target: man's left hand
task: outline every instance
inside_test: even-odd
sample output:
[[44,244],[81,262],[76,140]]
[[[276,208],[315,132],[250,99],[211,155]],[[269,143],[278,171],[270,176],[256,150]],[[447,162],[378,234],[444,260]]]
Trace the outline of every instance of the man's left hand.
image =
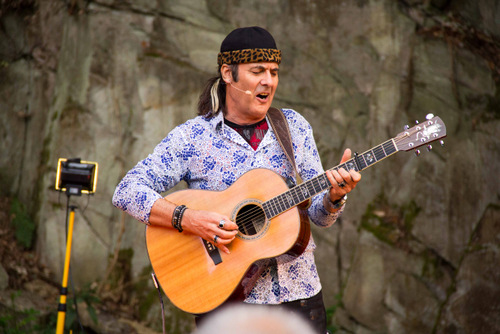
[[[355,188],[357,184],[361,179],[361,174],[352,169],[348,171],[341,167],[338,171],[334,170],[330,170],[326,171],[327,177],[332,185],[329,192],[329,197],[332,202],[338,201]],[[351,149],[346,149],[341,160],[341,164],[351,159]]]

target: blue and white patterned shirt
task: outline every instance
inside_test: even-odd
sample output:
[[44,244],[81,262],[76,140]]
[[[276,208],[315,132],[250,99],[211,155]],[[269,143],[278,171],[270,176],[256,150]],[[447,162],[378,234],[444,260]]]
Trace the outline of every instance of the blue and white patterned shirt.
[[[167,191],[184,179],[189,188],[219,191],[225,190],[247,171],[257,168],[265,168],[273,170],[285,178],[290,177],[295,180],[293,168],[281,148],[271,127],[270,127],[257,149],[253,149],[236,131],[225,124],[222,113],[210,118],[199,116],[176,127],[156,147],[153,152],[128,172],[116,188],[113,198],[113,204],[142,222],[148,223],[151,209],[155,201],[163,197],[160,193]],[[296,258],[286,255],[282,255],[276,258],[277,266],[272,266],[262,273],[245,302],[261,304],[274,304],[312,297],[322,289],[314,260],[313,252],[316,246],[312,238],[303,254]],[[282,109],[289,124],[297,168],[303,180],[308,180],[324,172],[316,146],[310,124],[298,113],[290,109]],[[333,214],[326,211],[322,202],[324,192],[313,197],[308,213],[310,218],[316,225],[324,227],[331,226],[342,212],[344,208]]]

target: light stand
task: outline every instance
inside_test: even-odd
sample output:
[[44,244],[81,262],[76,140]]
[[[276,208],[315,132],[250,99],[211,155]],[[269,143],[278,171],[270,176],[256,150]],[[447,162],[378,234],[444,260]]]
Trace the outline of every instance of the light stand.
[[62,282],[61,286],[56,329],[56,334],[63,334],[64,328],[67,305],[66,304],[68,292],[68,282],[71,254],[72,240],[75,214],[76,206],[70,205],[70,199],[71,195],[79,196],[83,193],[90,194],[94,193],[96,189],[98,164],[93,162],[85,162],[77,158],[72,160],[64,159],[59,159],[58,164],[57,175],[55,189],[66,193],[67,197],[67,210],[66,214],[67,232],[66,250]]
[[71,194],[67,192],[68,200],[67,210],[70,209],[69,215],[67,235],[66,250],[64,266],[62,284],[61,283],[60,297],[58,307],[57,325],[56,330],[56,334],[63,334],[65,321],[66,309],[66,303],[68,291],[67,284],[68,286],[68,281],[70,262],[73,230],[75,213],[76,206],[70,205],[69,204]]

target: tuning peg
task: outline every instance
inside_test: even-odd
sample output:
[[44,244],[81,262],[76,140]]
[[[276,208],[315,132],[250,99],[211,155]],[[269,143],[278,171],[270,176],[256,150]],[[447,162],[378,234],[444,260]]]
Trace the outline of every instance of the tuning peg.
[[428,120],[432,120],[430,119],[434,118],[434,114],[430,113],[426,115],[426,119]]
[[419,124],[419,121],[417,120],[416,119],[415,124]]
[[420,156],[421,153],[419,149],[416,149],[415,152],[414,152],[417,157]]
[[404,128],[404,130],[407,130],[411,127],[409,125],[405,125]]
[[432,149],[433,148],[431,144],[430,143],[427,147],[427,150],[430,152]]
[[446,143],[442,140],[440,140],[440,143],[443,148],[445,144]]

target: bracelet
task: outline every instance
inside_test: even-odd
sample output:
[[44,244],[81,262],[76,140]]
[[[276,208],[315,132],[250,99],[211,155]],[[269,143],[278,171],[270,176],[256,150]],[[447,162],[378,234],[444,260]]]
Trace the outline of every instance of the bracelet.
[[326,210],[331,213],[335,212],[345,204],[347,200],[347,195],[345,195],[341,198],[335,201],[331,201],[330,197],[329,197],[328,193],[326,193],[323,199],[323,204]]
[[179,233],[183,232],[182,225],[182,218],[184,213],[187,209],[186,205],[185,207],[184,205],[180,211],[179,216],[177,222],[176,228],[179,232]]
[[186,209],[186,206],[184,205],[178,205],[174,210],[172,217],[172,226],[180,232],[182,232],[181,222],[180,222],[185,209]]
[[172,216],[172,218],[171,223],[173,228],[175,228],[176,222],[177,221],[180,208],[180,206],[177,206],[174,210]]

